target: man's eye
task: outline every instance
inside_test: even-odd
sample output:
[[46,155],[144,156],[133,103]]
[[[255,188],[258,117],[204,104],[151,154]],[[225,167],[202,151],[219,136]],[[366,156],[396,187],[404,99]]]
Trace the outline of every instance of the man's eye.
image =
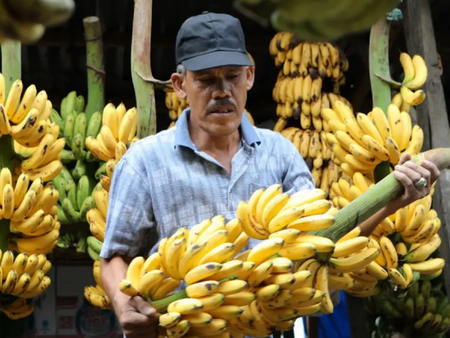
[[201,82],[210,82],[213,80],[210,78],[202,78],[198,80]]
[[236,79],[237,78],[241,75],[239,74],[231,74],[233,75],[229,75],[228,78],[232,79]]

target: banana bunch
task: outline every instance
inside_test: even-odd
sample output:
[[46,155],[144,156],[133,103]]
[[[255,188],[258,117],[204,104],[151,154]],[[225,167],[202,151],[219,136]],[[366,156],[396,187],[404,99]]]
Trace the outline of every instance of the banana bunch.
[[395,331],[400,332],[407,337],[442,337],[450,328],[450,305],[448,299],[443,289],[441,282],[433,284],[432,281],[426,280],[415,282],[407,291],[400,294],[393,292],[386,288],[374,297],[370,297],[366,301],[365,307],[367,311],[376,317],[373,337],[381,337],[387,335]]
[[[90,231],[97,241],[102,243],[104,240],[105,231],[106,227],[106,220],[108,207],[109,195],[109,188],[111,183],[112,177],[112,169],[108,171],[108,176],[102,176],[100,183],[95,188],[92,195],[95,205],[96,206],[87,211],[86,219],[90,227]],[[115,160],[110,160],[106,163],[111,164],[110,167],[115,166]],[[90,253],[88,247],[88,251],[92,259],[97,256],[91,252]],[[95,250],[94,251],[100,252],[101,248],[99,250],[98,246],[94,246]],[[88,244],[89,248],[92,246]]]
[[85,141],[87,148],[94,156],[102,161],[108,161],[113,158],[118,162],[131,145],[137,140],[136,135],[138,120],[137,112],[136,108],[131,108],[127,110],[125,106],[121,104],[116,108],[112,103],[108,103],[104,108],[101,123],[101,127],[97,137],[88,135]]
[[367,114],[359,113],[355,116],[345,105],[338,101],[335,109],[322,109],[322,116],[328,123],[332,132],[326,135],[327,144],[335,155],[334,162],[339,165],[344,172],[351,176],[356,172],[360,172],[364,174],[372,173],[375,167],[382,161],[388,161],[393,165],[398,164],[401,155],[405,153],[415,154],[421,151],[424,136],[423,131],[418,125],[412,126],[411,118],[408,112],[401,112],[396,105],[390,103],[386,116],[380,108],[376,107]]
[[[66,164],[76,161],[76,166],[85,166],[84,161],[91,162],[96,160],[92,153],[86,150],[85,139],[90,136],[97,137],[102,123],[102,115],[99,111],[94,113],[88,121],[84,112],[85,106],[85,98],[81,95],[77,95],[76,91],[72,91],[61,101],[60,114],[56,110],[52,110],[51,119],[53,122],[59,125],[61,134],[66,139],[67,149],[63,149],[62,158],[63,163]],[[79,179],[79,176],[74,178]]]
[[22,301],[13,302],[16,298],[25,300],[39,296],[50,286],[51,281],[47,274],[53,265],[49,262],[44,254],[31,254],[21,253],[15,257],[12,251],[6,251],[2,254],[0,249],[0,312],[4,312],[10,319],[19,319],[27,316],[33,312],[31,308]]
[[44,91],[37,92],[36,86],[31,85],[23,91],[23,82],[19,79],[14,81],[9,92],[5,91],[5,77],[0,73],[0,137],[3,135],[10,135],[13,139],[14,149],[19,158],[14,172],[19,174],[25,171],[31,180],[41,178],[46,182],[58,175],[61,169],[61,152],[64,147],[65,143],[64,139],[58,139],[59,131],[59,126],[49,120],[52,109],[52,105],[51,101],[47,99],[47,93]]
[[259,22],[271,23],[274,29],[278,31],[285,31],[290,32],[303,41],[333,41],[350,34],[361,32],[370,28],[374,23],[383,18],[398,5],[398,1],[394,0],[385,0],[379,1],[373,0],[369,0],[361,2],[355,1],[341,1],[337,4],[335,1],[329,0],[319,2],[314,0],[288,1],[254,0],[234,0],[234,6],[241,12]]
[[0,219],[6,219],[10,220],[9,229],[12,234],[11,245],[16,251],[29,254],[44,254],[50,252],[54,247],[59,236],[60,223],[57,216],[57,209],[56,204],[59,197],[58,191],[50,184],[44,185],[43,180],[39,178],[32,182],[26,173],[21,173],[16,182],[13,181],[11,172],[7,168],[3,168],[0,172],[0,194],[1,206]]
[[169,112],[169,116],[172,121],[176,121],[180,116],[182,114],[183,110],[187,108],[189,104],[187,100],[178,98],[178,97],[172,87],[171,86],[167,88],[164,88],[165,94],[165,103],[167,108]]
[[428,72],[426,63],[422,56],[418,55],[414,55],[413,57],[406,53],[400,53],[400,62],[404,71],[404,78],[401,85],[399,93],[406,108],[410,108],[407,106],[416,106],[420,104],[425,100],[426,96],[425,92],[420,88],[426,83]]
[[77,253],[86,253],[88,248],[87,240],[88,234],[88,229],[81,229],[76,232],[68,232],[66,233],[58,239],[56,246],[61,249],[67,249],[75,247]]
[[[87,220],[86,215],[89,210],[95,207],[95,203],[93,195],[95,188],[98,184],[91,175],[83,174],[77,183],[73,178],[73,174],[68,170],[64,165],[61,174],[54,178],[52,182],[55,187],[59,192],[59,202],[57,206],[58,210],[58,219],[63,224],[69,224],[73,223],[84,222]],[[73,173],[77,167],[75,166]]]
[[103,288],[103,283],[102,283],[100,271],[101,271],[101,260],[95,260],[93,266],[93,275],[97,286],[89,286],[85,287],[84,292],[85,297],[90,303],[96,307],[103,309],[113,309],[109,298],[105,292]]
[[0,0],[0,19],[2,23],[0,30],[0,43],[9,40],[17,40],[24,44],[31,44],[37,42],[43,35],[46,28],[61,24],[67,21],[71,16],[75,8],[75,4],[73,0],[59,1],[37,0]]

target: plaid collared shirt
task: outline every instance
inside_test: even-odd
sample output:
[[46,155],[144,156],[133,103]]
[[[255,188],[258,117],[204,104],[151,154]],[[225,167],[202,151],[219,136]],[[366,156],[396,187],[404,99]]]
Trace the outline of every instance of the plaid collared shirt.
[[[116,166],[110,190],[105,238],[101,257],[108,258],[116,255],[133,257],[137,255],[146,255],[157,250],[158,239],[171,236],[180,227],[189,228],[204,220],[220,214],[228,221],[234,218],[237,205],[242,200],[248,200],[254,191],[277,183],[282,184],[284,192],[291,194],[300,190],[314,188],[314,181],[306,164],[294,145],[278,133],[270,130],[253,127],[244,114],[241,124],[242,145],[232,160],[232,171],[230,175],[219,162],[196,147],[189,136],[188,121],[190,110],[186,109],[173,128],[145,138],[134,144]],[[249,248],[259,241],[251,240]]]

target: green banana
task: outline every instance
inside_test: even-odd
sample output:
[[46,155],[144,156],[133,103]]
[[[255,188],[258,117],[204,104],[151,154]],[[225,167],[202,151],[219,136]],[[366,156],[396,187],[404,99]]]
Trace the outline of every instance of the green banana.
[[[69,199],[74,209],[77,210],[77,195],[76,197],[77,191],[77,185],[75,184],[71,184],[68,189],[67,199]],[[66,210],[65,211],[66,213]]]
[[438,298],[436,308],[436,312],[438,313],[442,313],[443,309],[450,303],[447,296],[446,295],[442,295],[442,296]]
[[84,112],[85,106],[85,100],[84,96],[80,95],[76,97],[75,104],[75,111],[78,113]]
[[56,123],[59,127],[60,131],[59,135],[62,136],[63,136],[64,132],[65,122],[58,113],[55,109],[52,109],[50,117],[51,122],[52,122]]
[[67,107],[67,103],[68,101],[67,96],[62,99],[60,107],[60,115],[63,121],[65,121],[66,118],[69,111],[68,111]]
[[70,150],[64,149],[62,150],[61,161],[65,164],[75,161],[76,159],[72,151]]
[[422,281],[420,290],[420,294],[421,292],[426,300],[428,298],[430,297],[431,289],[431,282],[427,280],[423,281]]
[[87,243],[89,247],[90,247],[96,252],[100,253],[102,249],[103,243],[93,236],[88,236],[87,239]]
[[84,201],[80,209],[80,220],[84,222],[87,221],[86,216],[87,212],[91,209],[95,208],[95,201],[93,197],[94,196],[88,196]]
[[413,318],[414,316],[414,298],[412,297],[408,297],[405,303],[405,305],[404,312],[407,318]]
[[67,96],[66,108],[68,113],[76,113],[76,101],[77,95],[76,91],[71,91]]
[[449,317],[450,315],[450,304],[448,304],[440,311],[442,312],[440,312],[443,317]]
[[73,140],[74,132],[75,117],[73,113],[71,112],[69,112],[65,120],[64,133],[64,135],[66,139],[66,144],[71,145]]
[[74,168],[71,173],[73,178],[77,180],[79,180],[82,176],[86,174],[87,167],[86,166],[86,162],[78,160],[77,161]]
[[87,246],[87,251],[92,260],[97,261],[95,260],[99,260],[101,259],[100,255],[89,246]]
[[88,123],[86,131],[86,137],[92,136],[92,137],[96,138],[101,128],[102,122],[102,115],[101,113],[97,111],[92,115]]
[[83,136],[79,133],[78,133],[73,137],[72,141],[72,145],[71,146],[74,157],[78,160],[84,160],[86,157],[86,152],[83,148],[84,140],[83,141]]
[[66,215],[65,214],[63,209],[61,205],[57,204],[57,213],[58,219],[61,223],[62,224],[68,224],[70,223]]
[[402,315],[399,311],[390,301],[386,299],[382,303],[382,307],[384,311],[386,314],[387,315],[394,318],[401,318],[402,316]]
[[425,299],[423,295],[424,294],[419,293],[415,300],[415,308],[414,310],[415,318],[420,318],[423,316],[425,308]]
[[409,293],[413,298],[417,297],[417,296],[419,293],[419,284],[420,283],[416,282],[412,284],[409,289]]
[[76,195],[77,201],[77,206],[78,210],[81,210],[81,208],[85,200],[90,194],[89,187],[90,189],[90,183],[88,177],[84,174],[79,180],[77,186],[77,197]]
[[103,162],[99,167],[97,171],[95,173],[95,178],[96,180],[100,180],[102,176],[103,175],[107,176],[106,168],[107,162]]
[[79,113],[75,121],[74,130],[74,135],[81,134],[82,144],[81,148],[84,149],[84,144],[86,136],[86,117],[85,113]]
[[62,208],[69,222],[74,223],[76,223],[80,221],[80,216],[78,211],[76,211],[72,204],[70,199],[68,198],[64,199],[64,200],[62,204]]
[[61,203],[66,196],[66,181],[62,174],[57,175],[52,181],[52,183],[55,188],[58,191],[59,195],[59,202]]
[[66,191],[68,191],[68,187],[72,184],[75,184],[75,182],[69,171],[66,166],[63,165],[60,175],[64,176],[63,177],[66,181]]
[[434,313],[436,310],[437,302],[435,297],[431,296],[427,299],[426,311]]
[[87,242],[86,237],[83,237],[79,239],[76,246],[76,251],[81,253],[85,253],[87,249]]

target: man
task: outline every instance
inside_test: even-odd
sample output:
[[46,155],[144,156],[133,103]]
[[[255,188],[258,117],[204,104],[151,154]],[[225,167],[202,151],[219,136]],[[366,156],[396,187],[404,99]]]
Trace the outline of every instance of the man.
[[[305,163],[294,146],[278,133],[252,127],[243,113],[248,92],[254,83],[254,69],[247,55],[243,32],[239,20],[228,15],[209,13],[204,13],[190,18],[183,23],[176,40],[176,59],[179,71],[170,77],[177,96],[189,100],[190,109],[185,110],[177,122],[175,127],[139,141],[128,151],[115,169],[111,188],[105,239],[102,254],[102,277],[105,289],[112,302],[119,321],[127,338],[144,337],[157,337],[158,316],[148,303],[139,297],[130,298],[118,290],[119,281],[124,278],[129,260],[137,255],[147,255],[157,247],[152,245],[152,236],[161,238],[171,236],[179,227],[188,227],[219,214],[224,216],[227,221],[235,217],[235,210],[240,200],[248,200],[255,190],[277,183],[282,184],[284,192],[293,193],[300,190],[314,188],[313,179]],[[406,188],[405,194],[366,222],[367,231],[371,231],[384,217],[393,213],[396,209],[428,193],[430,184],[436,179],[438,172],[434,166],[425,162],[422,169],[410,162],[399,168],[396,175]],[[429,185],[416,189],[413,184],[424,176]]]

